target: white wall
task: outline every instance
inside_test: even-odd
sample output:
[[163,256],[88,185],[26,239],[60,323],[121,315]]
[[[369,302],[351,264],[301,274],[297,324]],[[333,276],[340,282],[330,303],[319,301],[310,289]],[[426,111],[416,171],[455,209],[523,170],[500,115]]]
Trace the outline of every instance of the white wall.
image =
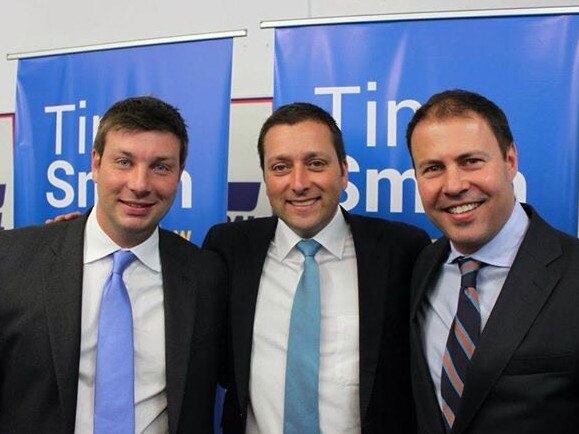
[[192,0],[109,0],[86,1],[69,0],[5,0],[0,8],[0,113],[14,112],[15,102],[15,85],[17,61],[6,61],[6,54],[131,40],[240,29],[248,29],[248,37],[235,40],[232,91],[232,97],[272,96],[273,44],[273,30],[259,28],[260,21],[334,16],[459,10],[567,6],[579,6],[579,0],[479,0],[475,2],[471,0],[295,0],[288,1],[270,0],[212,0],[203,2]]

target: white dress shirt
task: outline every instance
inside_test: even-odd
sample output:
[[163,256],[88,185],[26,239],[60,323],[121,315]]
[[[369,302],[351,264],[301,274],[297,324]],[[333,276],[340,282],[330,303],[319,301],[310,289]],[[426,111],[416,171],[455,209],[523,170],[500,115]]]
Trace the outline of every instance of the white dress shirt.
[[[161,266],[158,244],[159,236],[157,229],[146,241],[130,249],[138,259],[129,265],[123,274],[123,280],[127,288],[132,307],[133,320],[135,367],[135,433],[159,434],[168,432],[165,363],[165,344],[163,294]],[[112,253],[120,248],[101,229],[96,219],[96,210],[90,213],[85,227],[80,359],[75,430],[75,434],[91,434],[93,430],[94,402],[94,388],[99,310],[102,293],[105,282],[112,269]]]
[[[452,262],[459,256],[465,256],[456,250],[451,241],[451,250],[447,259],[443,265],[438,281],[426,297],[419,314],[422,327],[422,343],[439,403],[441,403],[441,379],[442,363],[449,331],[457,311],[461,277],[458,265]],[[517,201],[509,219],[496,236],[476,252],[467,256],[487,264],[479,270],[477,277],[477,291],[479,298],[481,317],[481,329],[483,330],[491,314],[528,227],[529,219],[521,205]]]
[[[357,267],[353,239],[342,213],[338,209],[331,222],[313,238],[322,245],[314,257],[319,265],[320,283],[321,313],[319,382],[319,402],[320,426],[323,434],[360,433],[359,388],[359,321]],[[283,427],[286,355],[292,302],[303,267],[304,257],[294,246],[302,239],[280,220],[277,226],[275,236],[270,245],[264,265],[256,305],[249,385],[249,404],[246,433],[282,434]]]

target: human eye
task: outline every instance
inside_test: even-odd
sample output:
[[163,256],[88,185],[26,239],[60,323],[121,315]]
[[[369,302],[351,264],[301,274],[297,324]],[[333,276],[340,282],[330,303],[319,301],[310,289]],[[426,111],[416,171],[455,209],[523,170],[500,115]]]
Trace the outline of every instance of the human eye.
[[277,163],[272,164],[270,168],[271,171],[277,174],[282,174],[288,171],[288,166],[286,163],[282,162],[275,162]]
[[434,164],[429,164],[422,167],[420,171],[421,175],[426,176],[434,176],[442,170],[442,166],[441,164],[433,163]]
[[162,175],[170,173],[172,170],[172,166],[163,162],[158,162],[153,165],[153,169],[155,173],[162,174]]
[[115,163],[118,167],[123,168],[127,168],[131,166],[131,160],[128,158],[124,157],[120,157],[115,160]]
[[464,159],[463,158],[462,164],[467,168],[471,169],[475,169],[480,168],[484,164],[484,160],[482,158],[478,157],[468,157]]
[[314,170],[322,170],[327,166],[327,162],[321,159],[313,159],[308,162],[308,167]]

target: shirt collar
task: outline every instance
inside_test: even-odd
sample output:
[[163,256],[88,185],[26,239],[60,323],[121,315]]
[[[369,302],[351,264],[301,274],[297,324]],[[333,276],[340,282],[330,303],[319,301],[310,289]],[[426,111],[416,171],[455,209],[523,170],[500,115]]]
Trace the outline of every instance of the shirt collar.
[[[481,262],[498,267],[510,267],[514,261],[516,255],[528,228],[529,223],[529,219],[527,215],[519,202],[517,201],[509,218],[495,237],[494,237],[477,251],[468,256]],[[451,240],[451,250],[448,258],[447,263],[453,262],[456,258],[464,255],[457,251]]]
[[[85,229],[84,250],[84,264],[86,264],[97,261],[105,257],[110,255],[121,248],[102,230],[96,218],[95,207],[90,213],[88,217]],[[148,239],[138,245],[128,249],[133,252],[140,262],[155,272],[161,272],[161,267],[160,256],[158,247],[159,241],[158,227]]]
[[[337,207],[335,214],[329,223],[312,238],[321,244],[325,249],[341,260],[344,250],[344,246],[349,232],[348,225],[339,207]],[[282,258],[286,258],[289,253],[302,238],[291,229],[283,220],[279,219],[274,238],[274,245],[277,250],[277,254]]]

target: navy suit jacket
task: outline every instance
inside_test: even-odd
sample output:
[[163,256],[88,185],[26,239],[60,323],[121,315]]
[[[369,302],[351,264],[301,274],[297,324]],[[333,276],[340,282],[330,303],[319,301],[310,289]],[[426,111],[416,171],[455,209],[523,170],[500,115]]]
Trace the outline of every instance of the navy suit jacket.
[[[74,433],[79,363],[85,216],[73,221],[0,232],[0,433]],[[165,319],[167,402],[170,433],[213,433],[213,400],[223,342],[221,334],[225,320],[225,284],[223,263],[216,254],[202,251],[173,233],[161,229],[159,243],[163,280]]]
[[[465,383],[461,405],[451,433],[488,434],[534,433],[565,434],[577,431],[579,424],[579,282],[579,240],[562,233],[549,226],[531,207],[523,205],[530,218],[530,225],[475,350]],[[411,362],[413,390],[419,434],[444,434],[443,422],[430,373],[423,351],[418,313],[428,291],[436,282],[442,264],[449,252],[449,241],[444,237],[423,251],[416,264],[412,286],[411,331]]]
[[[410,273],[417,254],[431,241],[424,231],[408,225],[373,218],[351,215],[344,211],[344,215],[353,235],[358,269],[360,354],[360,410],[363,433],[402,433],[411,432],[412,418],[409,371],[408,322]],[[209,232],[203,246],[217,252],[223,257],[228,267],[229,293],[228,359],[223,382],[227,389],[222,422],[224,433],[244,433],[249,395],[249,377],[255,307],[264,262],[277,225],[277,218],[271,217],[214,226]]]

